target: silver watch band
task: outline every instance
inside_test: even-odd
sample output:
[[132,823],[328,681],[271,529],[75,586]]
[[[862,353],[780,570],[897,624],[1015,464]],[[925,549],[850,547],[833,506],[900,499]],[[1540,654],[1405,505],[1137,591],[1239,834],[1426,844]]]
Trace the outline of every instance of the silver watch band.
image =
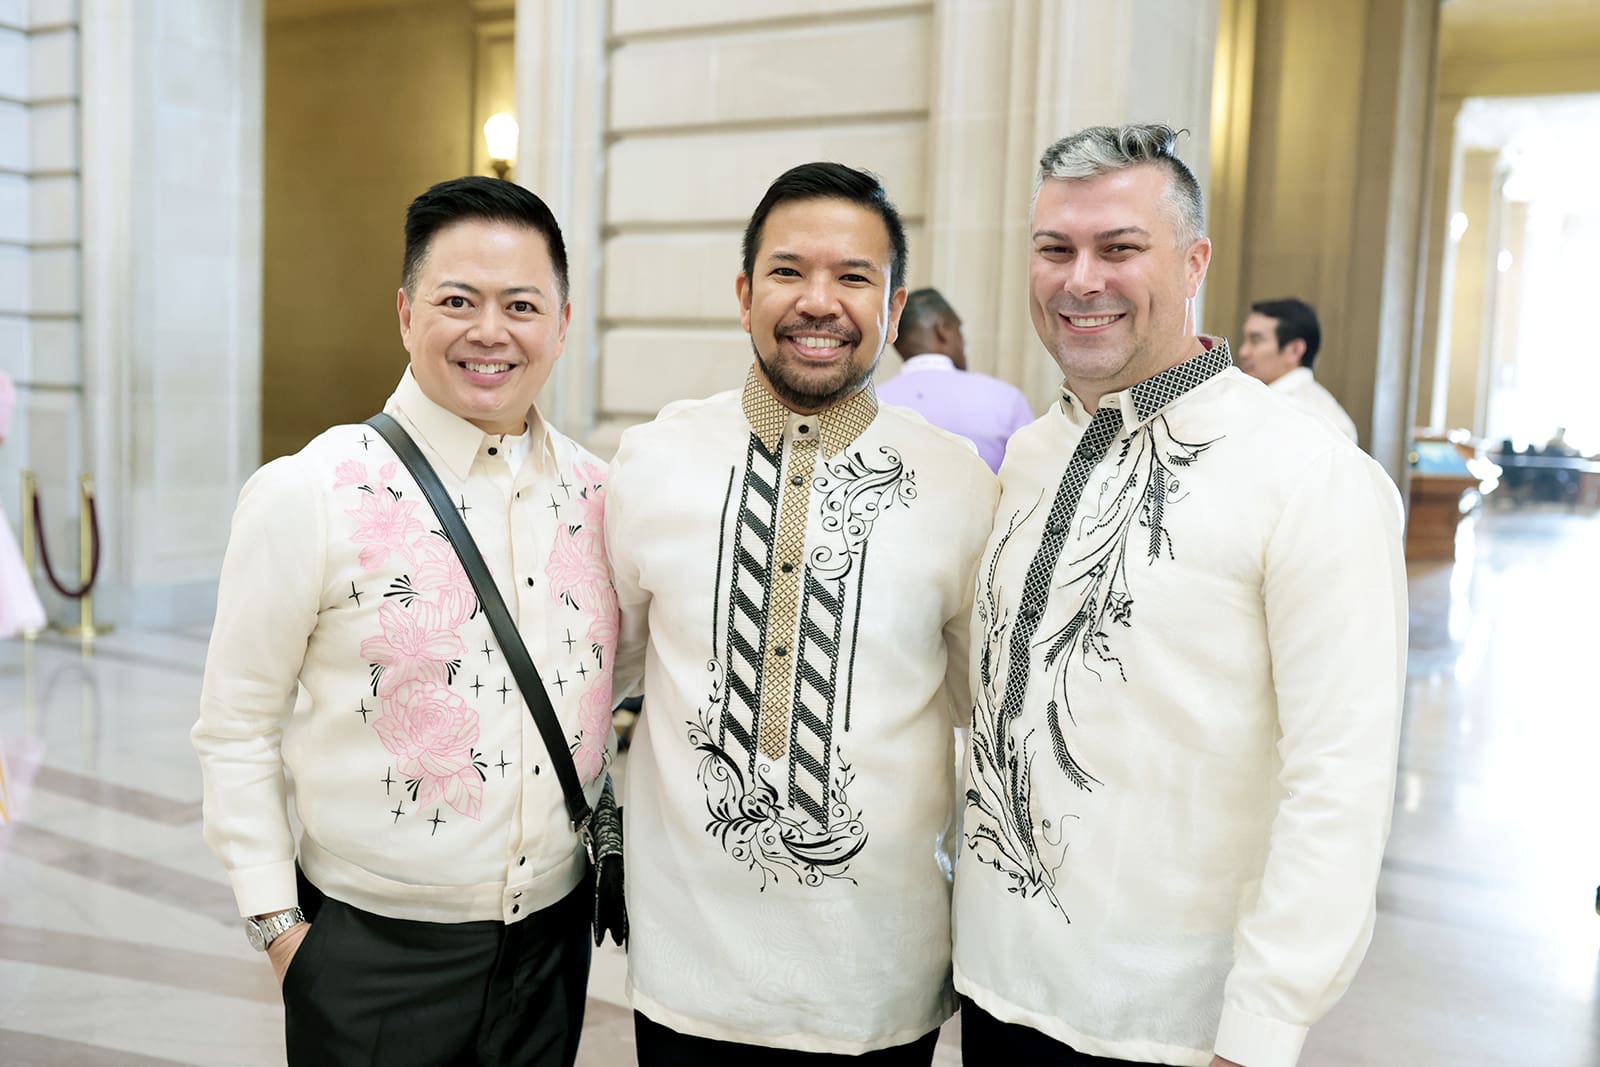
[[246,919],[248,939],[253,947],[262,952],[279,936],[298,923],[307,921],[302,909],[297,906],[264,919],[250,918]]

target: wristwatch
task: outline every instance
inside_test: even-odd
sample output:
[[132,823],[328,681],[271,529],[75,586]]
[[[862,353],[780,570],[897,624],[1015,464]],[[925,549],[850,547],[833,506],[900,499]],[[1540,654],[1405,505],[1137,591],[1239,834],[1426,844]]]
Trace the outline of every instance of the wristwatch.
[[247,936],[250,946],[258,951],[263,951],[279,936],[298,923],[306,921],[305,913],[297,906],[264,919],[252,917],[246,918]]

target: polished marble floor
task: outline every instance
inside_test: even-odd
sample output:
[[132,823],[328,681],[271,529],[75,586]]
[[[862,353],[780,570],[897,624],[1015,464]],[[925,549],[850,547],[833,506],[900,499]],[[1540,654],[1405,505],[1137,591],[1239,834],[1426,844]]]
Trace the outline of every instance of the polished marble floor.
[[[1408,702],[1393,834],[1380,890],[1380,921],[1367,962],[1347,997],[1313,1033],[1302,1061],[1308,1067],[1600,1066],[1600,920],[1591,907],[1600,868],[1600,550],[1600,518],[1553,512],[1490,512],[1464,534],[1460,564],[1417,569],[1412,578],[1413,617]],[[244,943],[223,874],[199,838],[199,775],[185,735],[194,717],[205,634],[198,631],[114,633],[88,657],[62,638],[0,643],[0,752],[4,753],[6,823],[0,826],[0,1065],[246,1065],[282,1063],[281,1014],[270,969]],[[614,948],[596,957],[581,1065],[632,1064],[631,1018],[622,1003],[623,958]],[[939,1063],[958,1063],[953,1025],[946,1028]]]

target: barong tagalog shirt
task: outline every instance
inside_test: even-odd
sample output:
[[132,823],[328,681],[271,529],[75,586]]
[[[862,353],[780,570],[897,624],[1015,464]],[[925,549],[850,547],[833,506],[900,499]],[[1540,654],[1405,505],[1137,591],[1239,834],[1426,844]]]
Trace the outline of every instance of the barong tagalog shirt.
[[680,1033],[769,1047],[851,1054],[912,1042],[950,1017],[949,861],[956,831],[953,728],[970,710],[967,670],[972,587],[998,486],[970,444],[906,411],[879,408],[870,386],[818,415],[794,414],[775,401],[753,371],[743,390],[670,406],[654,422],[625,432],[608,481],[607,537],[622,613],[618,693],[643,671],[644,710],[630,753],[626,784],[630,1000],[642,1014]]
[[1236,369],[1222,340],[1197,356],[1100,402],[1093,416],[1070,394],[1011,441],[994,528],[980,572],[973,628],[975,706],[954,917],[956,987],[1000,1019],[1032,1027],[1087,1054],[1138,1061],[1206,1066],[1214,1053],[1252,1067],[1292,1067],[1308,1029],[1344,992],[1369,944],[1395,774],[1407,637],[1399,493],[1382,469],[1322,422],[1279,402]]
[[1296,367],[1276,378],[1269,386],[1274,392],[1296,406],[1326,421],[1352,442],[1358,441],[1357,429],[1353,421],[1329,390],[1316,380],[1310,368]]
[[[194,741],[204,773],[205,836],[229,872],[241,916],[284,909],[296,904],[296,845],[285,811],[287,770],[302,831],[298,859],[312,883],[337,900],[389,917],[440,922],[517,921],[559,900],[579,883],[587,864],[548,753],[464,570],[417,485],[381,437],[363,424],[328,429],[297,454],[265,464],[242,489],[223,568]],[[603,548],[604,465],[531,412],[529,443],[489,435],[426,398],[408,369],[385,409],[406,428],[455,501],[539,670],[592,804],[616,747],[610,719],[617,613]]]

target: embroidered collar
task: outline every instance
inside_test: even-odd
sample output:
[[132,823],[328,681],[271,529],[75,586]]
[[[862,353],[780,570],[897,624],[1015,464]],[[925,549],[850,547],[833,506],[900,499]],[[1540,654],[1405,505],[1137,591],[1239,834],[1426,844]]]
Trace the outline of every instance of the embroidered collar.
[[[879,407],[873,387],[870,382],[865,387],[843,400],[815,415],[824,451],[828,456],[839,455],[862,434],[876,417]],[[752,429],[769,450],[775,451],[782,439],[785,426],[793,413],[774,396],[761,380],[753,363],[742,393],[742,410]]]
[[[1203,338],[1202,342],[1208,346],[1200,353],[1126,389],[1100,397],[1099,408],[1114,405],[1121,411],[1125,428],[1131,430],[1145,424],[1192,390],[1233,365],[1231,354],[1226,338]],[[1074,409],[1086,411],[1081,402],[1064,385],[1061,393],[1063,411],[1070,414]]]
[[[486,434],[476,426],[439,405],[425,395],[408,366],[394,392],[385,405],[385,411],[402,414],[409,427],[458,480],[465,480],[475,459],[494,440],[498,445],[498,435]],[[541,414],[535,405],[527,415],[531,432],[530,453],[539,463],[546,454],[554,460],[554,445]]]

